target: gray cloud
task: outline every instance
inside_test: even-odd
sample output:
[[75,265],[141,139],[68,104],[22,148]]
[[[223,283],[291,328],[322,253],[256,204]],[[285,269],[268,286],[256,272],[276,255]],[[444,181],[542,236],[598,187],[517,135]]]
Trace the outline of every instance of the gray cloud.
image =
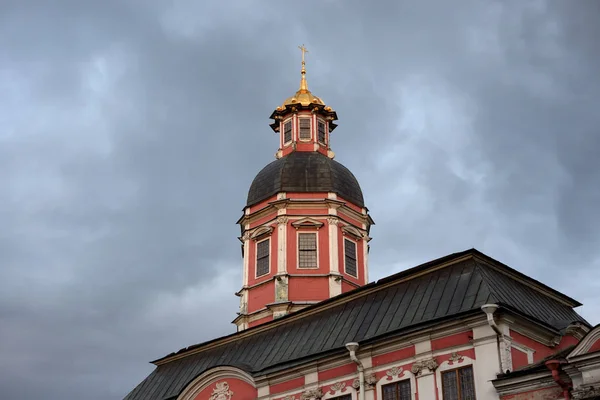
[[1,2],[0,8],[0,220],[0,387],[5,399],[61,398],[120,399],[153,369],[147,361],[194,343],[232,332],[241,275],[238,220],[251,179],[273,156],[278,142],[268,126],[268,114],[299,85],[297,44],[308,46],[308,86],[339,112],[340,124],[332,140],[337,159],[350,168],[362,184],[368,205],[377,223],[372,232],[371,275],[372,280],[448,253],[475,247],[586,303],[580,312],[593,323],[598,322],[600,280],[590,278],[600,265],[597,205],[600,201],[599,116],[593,109],[600,98],[597,3],[569,7],[553,2],[463,2],[377,3],[326,1],[305,5],[203,2],[118,1]]

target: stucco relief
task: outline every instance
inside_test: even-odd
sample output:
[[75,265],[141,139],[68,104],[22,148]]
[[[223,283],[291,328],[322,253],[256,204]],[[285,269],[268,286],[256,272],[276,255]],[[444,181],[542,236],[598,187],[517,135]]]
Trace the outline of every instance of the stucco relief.
[[337,382],[330,386],[329,391],[333,394],[337,392],[343,392],[345,388],[346,384],[345,382]]
[[311,389],[306,391],[301,395],[300,400],[319,400],[323,397],[323,393],[321,389],[322,388],[314,388],[316,389]]
[[404,371],[402,367],[394,367],[389,370],[386,371],[387,379],[390,379],[403,373],[403,371]]
[[464,360],[464,357],[456,352],[452,352],[451,356],[448,359],[450,365],[452,365],[460,363]]
[[217,382],[215,386],[216,386],[213,390],[213,392],[209,398],[209,400],[231,400],[232,397],[234,393],[229,389],[229,385],[227,382],[223,381],[221,382]]
[[435,370],[438,366],[438,364],[435,359],[431,359],[418,361],[413,364],[411,368],[411,372],[416,376],[422,374],[423,370],[426,369],[430,371],[428,372],[434,372]]
[[277,302],[281,302],[288,301],[288,282],[287,277],[283,276],[278,276],[276,280],[275,281],[275,301]]
[[[368,374],[370,375],[366,375],[364,379],[365,390],[370,390],[374,388],[377,383],[377,379],[375,375],[376,374]],[[360,382],[358,378],[354,379],[354,380],[352,384],[353,388],[357,390],[357,391],[360,390]]]
[[512,345],[512,341],[508,336],[503,335],[500,342],[500,351],[502,370],[504,372],[508,372],[512,371],[512,350],[511,352]]

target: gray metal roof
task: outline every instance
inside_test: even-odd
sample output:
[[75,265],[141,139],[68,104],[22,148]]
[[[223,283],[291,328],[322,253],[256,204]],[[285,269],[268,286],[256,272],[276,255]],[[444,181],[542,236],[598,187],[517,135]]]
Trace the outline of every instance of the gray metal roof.
[[248,206],[258,203],[280,192],[334,192],[358,206],[363,207],[364,203],[363,195],[358,182],[352,173],[343,165],[318,152],[306,152],[294,151],[288,155],[270,163],[259,172],[251,184],[247,199]]
[[184,354],[211,344],[216,346],[204,351],[160,365],[137,387],[127,396],[125,400],[162,400],[176,397],[196,376],[213,367],[223,365],[234,366],[253,374],[276,371],[331,353],[344,351],[344,344],[354,341],[364,343],[372,342],[387,336],[433,324],[453,318],[478,312],[483,304],[494,303],[557,331],[574,321],[587,322],[573,310],[578,302],[492,259],[474,249],[450,255],[402,272],[308,308],[263,326],[272,325],[271,329],[258,329],[254,335],[251,330],[230,335],[226,343],[217,345],[222,338],[181,350],[177,354]]

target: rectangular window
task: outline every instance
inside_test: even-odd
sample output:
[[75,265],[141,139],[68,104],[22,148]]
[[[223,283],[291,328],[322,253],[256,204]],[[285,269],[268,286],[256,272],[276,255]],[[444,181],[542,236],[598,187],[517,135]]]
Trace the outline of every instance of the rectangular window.
[[325,144],[326,137],[325,130],[325,123],[324,123],[320,121],[318,123],[318,141],[321,143]]
[[383,400],[411,400],[411,390],[410,379],[400,381],[382,386],[382,394]]
[[316,233],[301,233],[298,235],[299,263],[298,268],[317,268],[317,237]]
[[346,394],[348,395],[344,395],[331,398],[328,400],[352,400],[352,395],[350,394]]
[[257,243],[256,248],[257,253],[256,266],[256,277],[260,277],[269,273],[270,245],[270,239],[267,239]]
[[284,123],[284,143],[287,143],[292,141],[292,122],[290,121],[288,121]]
[[475,400],[475,394],[473,372],[472,366],[466,367],[444,372],[442,374],[443,400]]
[[345,272],[352,276],[357,277],[357,266],[356,247],[356,243],[348,239],[344,239],[345,261]]
[[300,118],[299,121],[299,138],[302,140],[310,140],[311,138],[311,122],[310,118]]

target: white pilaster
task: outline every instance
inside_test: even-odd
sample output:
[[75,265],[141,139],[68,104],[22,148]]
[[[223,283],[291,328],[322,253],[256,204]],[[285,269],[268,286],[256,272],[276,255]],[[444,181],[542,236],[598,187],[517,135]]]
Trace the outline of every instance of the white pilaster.
[[249,256],[250,238],[248,234],[244,234],[243,237],[244,258],[243,261],[243,286],[247,286],[249,282],[249,276],[248,278],[249,270]]
[[280,216],[277,218],[278,226],[278,233],[277,237],[278,247],[278,259],[277,274],[285,274],[287,269],[287,227],[288,217],[284,216]]
[[329,255],[330,273],[339,273],[339,269],[338,240],[338,223],[339,221],[337,217],[328,217],[329,241]]
[[473,336],[476,364],[474,371],[474,375],[476,394],[476,398],[480,400],[496,400],[500,397],[491,382],[500,371],[500,361],[499,357],[497,336],[493,329],[488,325],[473,328]]

